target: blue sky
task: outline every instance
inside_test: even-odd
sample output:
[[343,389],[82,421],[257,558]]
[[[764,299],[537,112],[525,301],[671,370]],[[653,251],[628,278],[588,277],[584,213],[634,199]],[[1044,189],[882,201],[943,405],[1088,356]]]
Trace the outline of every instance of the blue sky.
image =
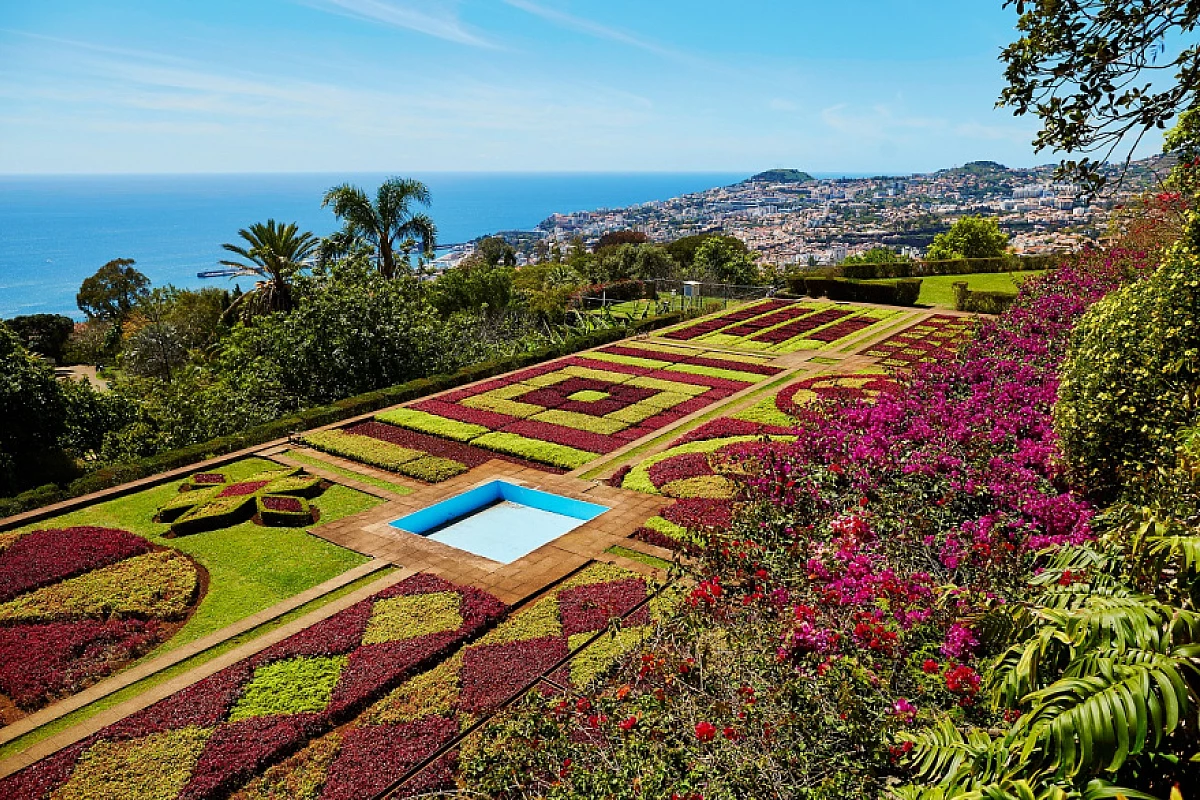
[[[754,171],[783,165],[816,171],[923,172],[982,158],[1021,167],[1058,160],[1053,154],[1035,155],[1030,144],[1037,124],[993,107],[1003,83],[998,50],[1012,39],[1016,12],[998,0],[846,0],[838,4],[805,0],[327,0],[0,0],[0,173],[327,171]],[[1158,151],[1160,138],[1143,142],[1139,155]]]

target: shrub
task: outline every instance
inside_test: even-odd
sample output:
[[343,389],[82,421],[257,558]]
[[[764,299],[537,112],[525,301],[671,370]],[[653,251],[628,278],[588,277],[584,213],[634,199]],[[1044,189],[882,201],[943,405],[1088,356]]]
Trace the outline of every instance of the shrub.
[[414,461],[401,465],[399,472],[407,476],[429,483],[438,483],[449,479],[468,471],[467,466],[455,460],[431,455],[427,455]]
[[[600,417],[576,412],[557,410],[551,410],[538,414],[533,420],[602,435],[610,435],[628,427],[623,423],[610,418]],[[679,395],[685,400],[686,396]]]
[[256,506],[254,494],[219,497],[196,506],[174,520],[171,526],[171,533],[176,536],[193,534],[232,526],[250,519],[254,515]]
[[596,453],[586,451],[570,446],[528,438],[514,433],[497,432],[487,434],[476,439],[473,444],[488,449],[568,469],[576,469],[596,458]]
[[313,519],[311,507],[307,501],[299,497],[272,495],[256,497],[256,512],[262,525],[266,526],[289,527],[298,527],[310,523]]
[[921,279],[907,279],[883,281],[861,281],[842,278],[843,279],[829,279],[825,288],[829,299],[900,306],[913,306],[920,295]]
[[1012,305],[1017,300],[1017,292],[1002,292],[970,290],[965,282],[958,282],[953,285],[956,310],[973,313],[1000,314]]
[[1091,307],[1083,316],[1075,330],[1063,368],[1054,418],[1066,460],[1088,484],[1103,493],[1146,473],[1156,466],[1173,464],[1180,431],[1196,418],[1196,393],[1200,383],[1200,256],[1180,250],[1171,254],[1153,274],[1115,291]]

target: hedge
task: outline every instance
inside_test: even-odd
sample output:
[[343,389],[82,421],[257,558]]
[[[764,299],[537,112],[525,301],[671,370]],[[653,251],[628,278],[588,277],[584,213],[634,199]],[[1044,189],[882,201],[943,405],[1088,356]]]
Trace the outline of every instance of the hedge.
[[955,310],[975,313],[1000,314],[1015,302],[1018,293],[1010,292],[978,291],[969,289],[967,282],[955,282],[953,286],[955,297]]
[[888,278],[909,278],[945,275],[958,275],[1051,269],[1066,256],[1059,254],[1048,254],[1029,256],[1007,255],[993,258],[958,259],[933,261],[907,261],[878,264],[845,264],[836,268],[842,277],[853,279],[869,280]]
[[921,279],[909,279],[882,281],[867,281],[830,277],[808,277],[800,275],[794,275],[787,278],[790,291],[797,294],[803,292],[812,297],[827,296],[830,300],[861,302],[902,306],[914,306],[919,296],[921,284]]
[[465,367],[456,372],[415,379],[406,383],[354,396],[326,405],[303,410],[241,432],[169,451],[147,458],[97,469],[64,487],[47,484],[9,498],[0,498],[0,517],[6,517],[179,468],[285,437],[294,433],[331,424],[507,372],[619,340],[639,333],[679,324],[690,316],[681,311],[638,321],[626,327],[596,331],[569,339],[561,343],[507,358],[487,361]]

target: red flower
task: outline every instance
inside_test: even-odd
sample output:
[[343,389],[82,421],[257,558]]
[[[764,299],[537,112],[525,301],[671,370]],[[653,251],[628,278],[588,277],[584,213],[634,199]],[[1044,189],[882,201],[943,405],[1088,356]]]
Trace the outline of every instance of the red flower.
[[619,723],[619,726],[622,730],[627,732],[632,730],[638,723],[638,718],[635,716],[630,716]]
[[700,742],[710,742],[715,738],[717,730],[712,723],[705,721],[695,724],[695,735]]
[[922,664],[922,669],[925,674],[934,674],[938,672],[940,668],[938,662],[932,659],[926,659]]

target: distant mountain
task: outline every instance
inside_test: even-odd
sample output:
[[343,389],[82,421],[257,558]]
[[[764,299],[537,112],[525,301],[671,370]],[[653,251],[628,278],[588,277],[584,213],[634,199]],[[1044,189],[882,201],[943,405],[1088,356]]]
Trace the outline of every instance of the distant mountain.
[[793,169],[781,169],[772,169],[755,175],[745,181],[747,183],[802,183],[814,180],[812,176],[806,172]]

